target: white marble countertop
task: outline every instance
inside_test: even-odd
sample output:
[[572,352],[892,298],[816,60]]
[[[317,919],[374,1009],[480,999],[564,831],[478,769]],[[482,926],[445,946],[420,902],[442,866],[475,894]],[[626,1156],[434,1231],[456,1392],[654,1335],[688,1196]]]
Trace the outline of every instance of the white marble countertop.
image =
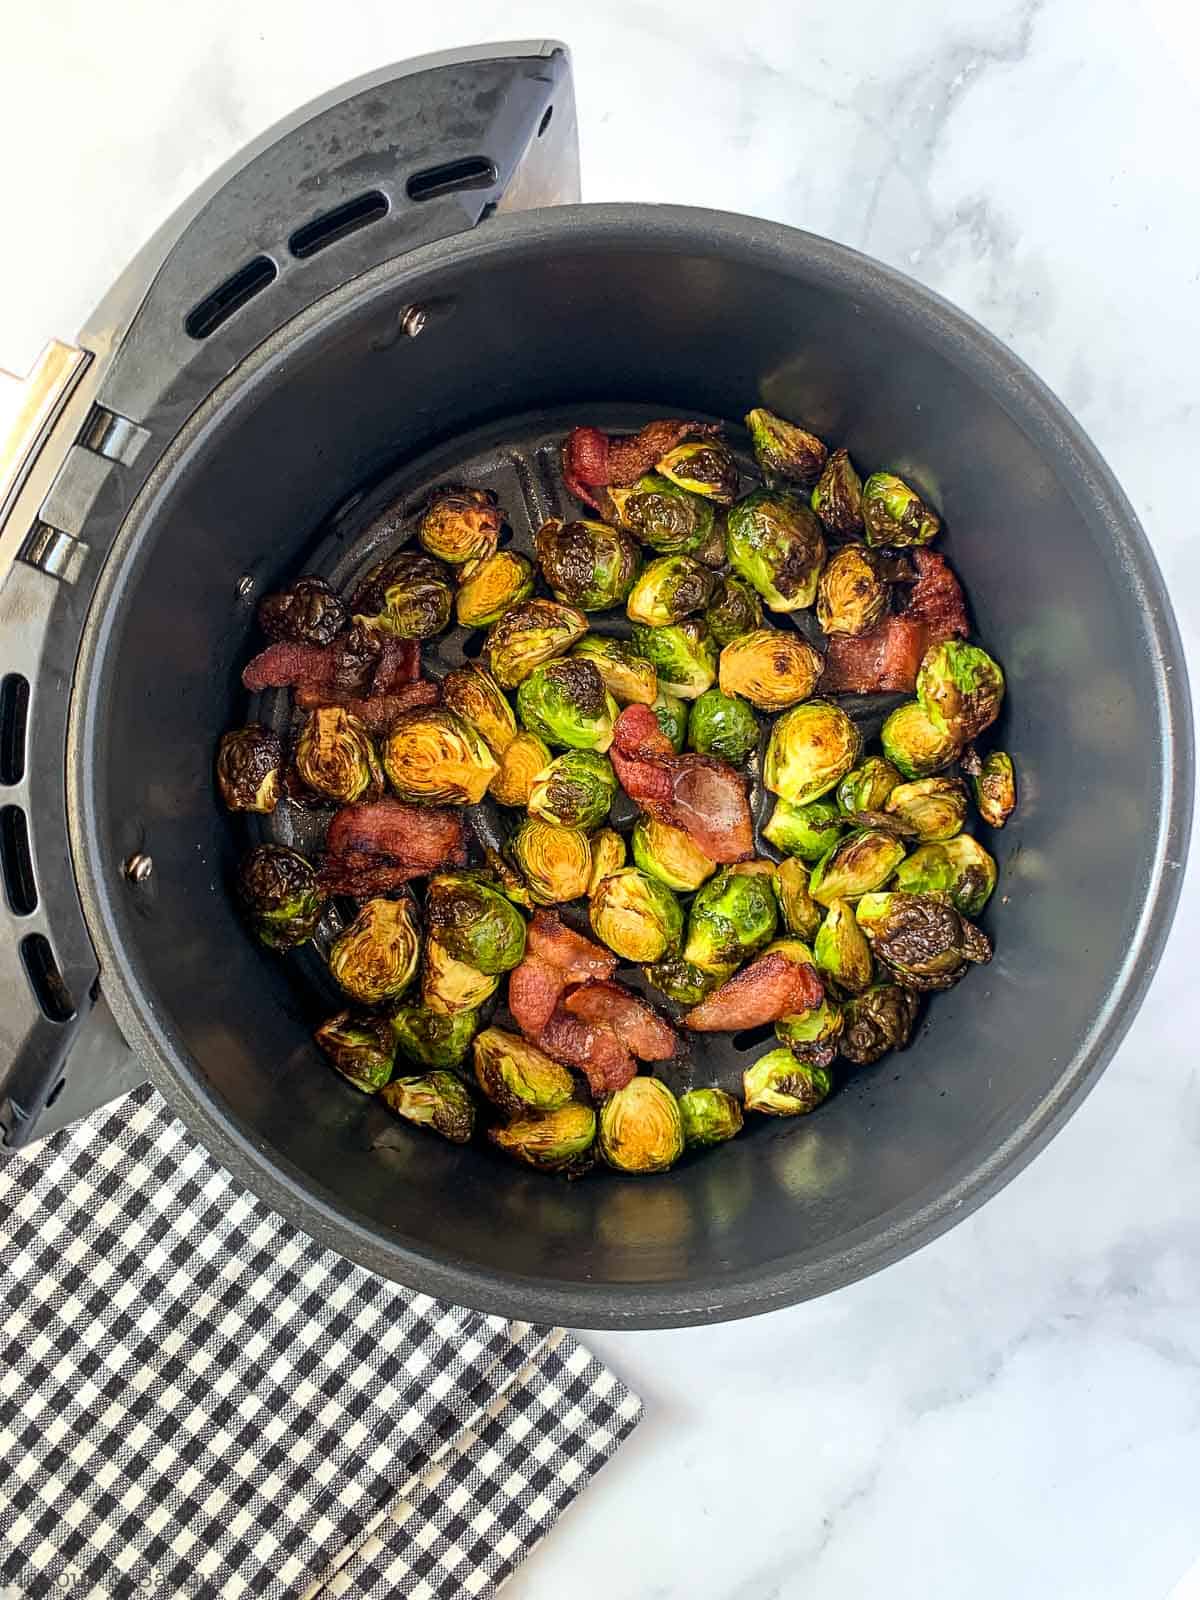
[[[972,0],[854,0],[832,7],[761,0],[604,0],[419,6],[387,0],[210,0],[203,6],[60,0],[7,13],[0,61],[5,243],[0,259],[0,364],[22,370],[49,334],[71,335],[142,239],[212,168],[270,122],[327,87],[392,59],[483,39],[557,36],[574,48],[586,199],[677,200],[757,213],[824,233],[885,259],[962,304],[1029,361],[1092,432],[1146,522],[1191,648],[1200,640],[1200,560],[1195,487],[1200,409],[1200,228],[1194,167],[1200,142],[1200,19],[1179,0]],[[511,1583],[513,1600],[792,1600],[849,1600],[880,1593],[931,1600],[1165,1600],[1200,1553],[1200,1087],[1193,1006],[1200,910],[1193,871],[1172,941],[1146,1006],[1100,1086],[1055,1143],[1000,1196],[942,1240],[869,1281],[812,1305],[717,1329],[586,1337],[647,1399],[646,1423]]]

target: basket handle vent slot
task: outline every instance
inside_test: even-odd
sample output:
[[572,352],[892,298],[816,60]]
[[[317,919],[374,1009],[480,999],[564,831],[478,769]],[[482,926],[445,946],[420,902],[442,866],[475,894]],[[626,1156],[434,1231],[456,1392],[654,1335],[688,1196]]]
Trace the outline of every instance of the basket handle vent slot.
[[236,312],[270,284],[279,274],[274,262],[266,256],[258,256],[246,264],[222,283],[195,306],[185,319],[185,330],[192,339],[201,340],[208,338]]
[[491,188],[497,183],[498,176],[495,164],[487,157],[477,156],[461,159],[423,170],[410,176],[406,184],[406,194],[411,201],[421,202],[462,191]]
[[288,243],[289,252],[298,259],[305,259],[386,216],[389,209],[388,197],[380,191],[374,190],[358,196],[302,225],[291,234]]

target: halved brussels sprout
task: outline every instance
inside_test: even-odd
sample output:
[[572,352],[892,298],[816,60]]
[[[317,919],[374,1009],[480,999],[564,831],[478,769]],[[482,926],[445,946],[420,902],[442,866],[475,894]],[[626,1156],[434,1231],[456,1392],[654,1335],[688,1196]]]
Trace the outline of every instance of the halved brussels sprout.
[[754,408],[744,418],[756,460],[763,473],[803,485],[811,485],[821,472],[827,453],[826,445],[815,435],[764,408]]
[[575,899],[587,893],[591,875],[591,853],[587,835],[580,830],[560,827],[530,818],[521,825],[510,844],[511,852],[535,902],[542,905],[550,905]]
[[315,1030],[313,1039],[337,1071],[355,1087],[367,1093],[375,1092],[388,1082],[393,1070],[396,1045],[389,1020],[381,1016],[360,1016],[344,1011],[328,1020]]
[[514,807],[527,805],[536,778],[550,763],[553,758],[549,747],[534,734],[521,729],[509,744],[500,759],[498,772],[491,781],[488,792],[501,804]]
[[646,979],[668,998],[682,1006],[690,1007],[696,1005],[716,988],[728,974],[727,970],[707,971],[684,959],[680,956],[674,955],[643,969]]
[[494,885],[510,902],[525,909],[531,909],[534,903],[526,881],[499,851],[488,845],[484,845],[484,853],[488,872]]
[[948,894],[895,892],[866,894],[858,903],[855,913],[876,957],[894,973],[902,986],[922,990],[949,988],[965,974],[968,963],[982,963],[991,960],[991,944],[984,934],[955,910]]
[[809,700],[790,709],[777,719],[771,733],[764,762],[763,781],[769,790],[795,806],[803,806],[832,790],[859,759],[862,742],[857,728],[841,708],[826,700]]
[[789,857],[778,865],[772,881],[782,921],[787,932],[809,942],[814,939],[823,919],[824,909],[813,899],[809,890],[809,870],[797,857]]
[[442,705],[478,732],[498,762],[517,733],[516,718],[507,699],[490,673],[479,665],[473,663],[448,673],[442,684]]
[[844,777],[837,789],[838,808],[848,816],[864,811],[878,812],[883,810],[892,791],[903,782],[901,773],[885,758],[873,755],[868,757]]
[[552,1112],[518,1118],[501,1127],[491,1127],[487,1136],[498,1148],[542,1172],[573,1174],[587,1169],[596,1132],[596,1116],[592,1107],[573,1101]]
[[295,766],[300,777],[309,788],[343,805],[357,801],[377,799],[383,793],[383,776],[374,744],[367,728],[341,706],[324,706],[312,711],[305,722],[295,748]]
[[450,1016],[477,1011],[495,991],[500,981],[499,975],[488,975],[453,957],[437,937],[431,934],[426,940],[421,972],[421,1002],[429,1010],[443,1016]]
[[721,649],[735,640],[762,627],[762,608],[759,596],[745,580],[729,574],[720,580],[703,618],[715,644]]
[[427,1073],[394,1079],[380,1091],[380,1097],[394,1113],[409,1122],[437,1133],[451,1142],[465,1144],[472,1136],[475,1120],[475,1108],[469,1092],[462,1080],[454,1072],[435,1070]]
[[789,1116],[809,1113],[822,1103],[832,1091],[833,1079],[830,1070],[813,1062],[799,1060],[790,1048],[780,1046],[770,1051],[743,1073],[744,1102],[747,1109],[775,1116]]
[[391,729],[384,746],[383,763],[392,788],[401,799],[412,803],[445,805],[472,804],[481,800],[500,769],[481,733],[450,711],[437,705],[402,713]]
[[736,874],[725,868],[700,888],[691,904],[683,959],[704,970],[728,976],[744,961],[762,949],[774,937],[778,919],[773,883],[774,875]]
[[964,916],[975,917],[982,911],[993,891],[997,880],[997,867],[994,858],[970,835],[960,834],[950,840],[922,845],[898,865],[893,882],[894,889],[910,893],[947,893],[957,911]]
[[820,799],[798,807],[779,798],[762,835],[779,850],[808,862],[816,862],[836,844],[845,828],[845,819],[832,799]]
[[848,544],[835,551],[821,574],[817,598],[817,617],[819,625],[826,634],[856,636],[869,630],[881,621],[888,607],[889,589],[873,552],[864,545]]
[[789,613],[812,605],[816,597],[820,574],[826,558],[826,547],[821,525],[801,495],[785,490],[760,489],[752,492],[732,507],[727,517],[727,546],[730,565],[756,589],[771,610]]
[[739,476],[737,462],[728,447],[719,441],[710,439],[682,443],[657,462],[656,473],[680,489],[722,505],[732,504],[736,496]]
[[862,499],[862,482],[845,449],[838,449],[830,455],[812,492],[810,503],[826,528],[834,535],[850,539],[863,531]]
[[608,493],[621,526],[629,530],[639,542],[663,554],[695,552],[709,538],[714,526],[714,510],[709,501],[691,494],[655,474],[648,474],[629,487],[610,486]]
[[658,693],[657,672],[650,662],[636,652],[626,640],[589,635],[573,647],[572,656],[590,661],[597,669],[607,690],[621,706],[638,703],[653,705]]
[[707,630],[701,622],[690,619],[677,624],[653,627],[635,623],[632,630],[632,644],[636,651],[650,661],[657,671],[660,691],[680,699],[694,700],[716,681],[716,652]]
[[587,618],[581,611],[554,601],[533,598],[510,608],[492,625],[485,640],[484,657],[494,677],[503,689],[513,689],[539,666],[565,654],[587,631]]
[[668,1086],[657,1078],[640,1075],[608,1097],[600,1108],[598,1138],[600,1152],[606,1162],[615,1169],[630,1173],[655,1173],[667,1170],[684,1152],[683,1122],[678,1102]]
[[487,558],[495,552],[503,524],[503,516],[494,493],[485,489],[449,486],[438,491],[432,498],[418,525],[417,539],[430,555],[453,566]]
[[680,554],[658,557],[646,565],[628,593],[625,611],[631,620],[649,627],[658,627],[679,622],[691,614],[704,609],[712,596],[716,581],[713,572],[689,555]]
[[890,878],[905,854],[905,843],[886,832],[863,828],[855,830],[837,843],[811,870],[809,888],[813,898],[828,907],[837,899],[852,900],[881,888]]
[[591,661],[571,659],[553,661],[534,669],[521,683],[517,692],[518,712],[525,727],[553,746],[605,753],[612,745],[614,723],[620,711]]
[[710,878],[716,870],[716,864],[704,854],[685,831],[643,813],[635,825],[631,839],[634,861],[642,871],[675,892],[684,893],[693,891]]
[[742,1107],[736,1098],[718,1087],[701,1087],[688,1090],[680,1096],[678,1102],[686,1146],[690,1148],[705,1148],[714,1146],[735,1136],[743,1126]]
[[533,565],[524,555],[508,550],[502,550],[472,565],[464,573],[455,600],[456,621],[462,626],[476,628],[490,625],[532,595],[534,579]]
[[727,557],[724,521],[719,518],[714,521],[712,529],[705,541],[692,552],[698,561],[715,572],[718,572],[727,565]]
[[240,862],[237,883],[238,897],[259,940],[270,949],[287,950],[307,941],[314,932],[326,905],[326,897],[320,889],[314,869],[305,858],[289,848],[273,844],[260,844],[251,850]]
[[608,876],[598,884],[591,897],[589,917],[592,930],[603,943],[622,959],[642,963],[653,963],[678,950],[683,938],[683,914],[673,894],[662,883],[635,867],[625,867]]
[[273,731],[259,724],[252,724],[245,727],[225,732],[221,737],[216,766],[217,783],[224,804],[231,811],[270,814],[278,804],[283,756],[282,740]]
[[353,600],[355,617],[377,630],[402,639],[424,639],[432,637],[446,627],[450,619],[454,594],[447,568],[429,557],[410,550],[402,550],[378,564],[367,573]]
[[738,694],[762,710],[779,711],[807,698],[815,688],[823,667],[822,657],[809,643],[794,632],[762,627],[745,634],[726,645],[721,651],[719,667],[720,687],[725,694]]
[[851,994],[861,993],[869,987],[874,973],[870,947],[850,905],[845,900],[833,899],[813,945],[815,963],[822,976],[831,980],[840,989]]
[[601,880],[624,867],[626,858],[626,847],[623,838],[611,828],[602,828],[590,837],[591,868],[587,892],[589,896],[594,895]]
[[822,1058],[826,1049],[834,1044],[841,1036],[844,1025],[843,1008],[826,995],[817,1008],[779,1019],[775,1025],[775,1036],[801,1059],[820,1060],[822,1065],[827,1064]]
[[973,748],[963,759],[963,769],[972,778],[972,788],[977,808],[983,821],[993,828],[1003,828],[1016,806],[1015,774],[1011,757],[1004,751],[994,751],[981,761]]
[[909,826],[921,842],[934,842],[948,840],[961,831],[966,818],[968,798],[965,786],[960,779],[931,777],[900,784],[893,790],[886,803],[885,812],[897,816]]
[[898,476],[880,471],[868,477],[862,491],[862,513],[868,544],[902,548],[927,545],[939,532],[941,524],[937,514],[910,488]]
[[429,931],[452,957],[489,976],[504,973],[518,965],[525,953],[526,929],[524,920],[512,903],[497,889],[473,873],[438,872],[428,882],[426,912]]
[[885,720],[880,735],[885,757],[909,780],[936,773],[953,761],[961,746],[958,739],[934,726],[917,700],[901,704]]
[[571,750],[555,758],[534,781],[528,801],[529,816],[560,826],[591,831],[604,821],[616,796],[618,784],[611,763],[607,757],[590,750]]
[[419,924],[411,901],[406,898],[394,900],[376,898],[364,902],[352,924],[332,943],[329,954],[329,969],[333,978],[346,993],[363,1004],[372,1005],[399,995],[407,988],[416,973],[421,945]]
[[839,1053],[854,1065],[871,1065],[892,1049],[903,1050],[908,1044],[919,1006],[918,995],[894,983],[887,982],[874,985],[863,994],[849,1000],[843,1008],[844,1026],[839,1043]]
[[745,702],[714,688],[707,691],[694,702],[689,720],[689,746],[693,751],[722,759],[736,766],[741,766],[758,746],[759,726],[753,712]]
[[685,741],[688,716],[688,703],[674,694],[664,692],[661,688],[651,706],[661,730],[671,742],[674,751],[678,753],[682,751]]
[[478,1011],[471,1009],[447,1015],[432,1011],[421,1005],[405,1004],[391,1012],[390,1023],[395,1047],[399,1056],[415,1065],[431,1068],[452,1068],[458,1066],[466,1056],[479,1022]]
[[475,1038],[473,1050],[475,1076],[480,1088],[488,1099],[511,1115],[554,1111],[567,1104],[575,1091],[570,1071],[522,1038],[494,1027],[488,1027]]
[[603,522],[581,519],[565,523],[552,519],[543,524],[535,536],[535,552],[554,597],[587,613],[607,609],[624,602],[633,584],[639,562],[637,547],[626,532]]
[[998,664],[982,649],[956,638],[931,647],[923,658],[917,677],[916,690],[919,703],[934,727],[961,743],[974,738],[998,717],[1005,691],[1004,675]]
[[293,641],[322,646],[330,645],[347,624],[347,608],[325,580],[314,575],[302,575],[282,590],[265,596],[257,607],[257,619],[264,633],[274,641]]

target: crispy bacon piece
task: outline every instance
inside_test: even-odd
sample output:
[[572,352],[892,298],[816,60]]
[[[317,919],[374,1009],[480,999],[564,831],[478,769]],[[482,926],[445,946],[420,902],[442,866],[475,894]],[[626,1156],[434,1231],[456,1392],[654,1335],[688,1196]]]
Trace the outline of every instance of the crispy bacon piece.
[[636,1075],[636,1062],[628,1046],[607,1025],[590,1023],[568,1014],[560,1005],[535,1041],[539,1048],[560,1061],[578,1068],[585,1073],[593,1094],[606,1094],[622,1087]]
[[823,987],[814,967],[806,963],[797,963],[780,953],[769,953],[758,958],[685,1015],[682,1021],[690,1030],[703,1032],[732,1031],[759,1026],[819,1006],[823,997]]
[[324,694],[326,704],[342,703],[348,698],[365,696],[370,692],[377,667],[384,650],[384,636],[356,623],[329,644],[322,646],[286,641],[273,644],[253,658],[243,671],[243,685],[253,691],[272,687],[291,687]]
[[386,696],[417,682],[420,676],[420,645],[418,640],[402,640],[386,635],[374,673],[368,698],[374,699]]
[[546,910],[538,910],[529,924],[527,936],[527,950],[560,969],[564,976],[562,981],[579,983],[593,977],[604,979],[610,977],[616,966],[616,958],[611,953],[566,926],[556,914]]
[[718,864],[750,859],[754,853],[753,827],[744,780],[724,761],[697,755],[676,756],[649,706],[627,706],[616,722],[610,755],[618,778],[627,794],[648,813],[687,832],[701,850]]
[[508,991],[508,1006],[518,1027],[531,1040],[537,1040],[553,1014],[565,985],[562,970],[541,956],[529,953],[527,944],[527,954],[510,975]]
[[598,497],[591,491],[613,485],[628,485],[652,470],[658,461],[684,439],[720,433],[719,425],[668,419],[649,423],[633,436],[610,436],[593,427],[577,427],[568,434],[562,449],[564,483],[571,495],[598,510],[604,510],[603,497]]
[[676,1054],[679,1041],[674,1029],[649,1006],[620,985],[602,980],[589,980],[567,994],[562,1003],[563,1009],[587,1022],[604,1024],[613,1029],[639,1059],[646,1061],[667,1060]]
[[920,663],[929,648],[952,637],[966,637],[968,628],[964,597],[956,576],[941,555],[923,548],[912,553],[918,574],[904,610],[859,637],[835,636],[829,638],[825,666],[818,688],[821,693],[870,693],[888,691],[913,692]]
[[315,687],[327,683],[330,675],[329,647],[290,641],[282,641],[269,646],[253,658],[242,671],[242,683],[247,690],[258,692],[266,689],[293,686]]
[[330,892],[362,897],[380,893],[448,865],[465,865],[467,858],[461,815],[453,808],[410,806],[392,797],[344,807],[332,819],[326,838],[326,853],[318,873],[322,885]]
[[910,592],[903,614],[907,620],[928,625],[939,635],[933,642],[942,642],[953,637],[965,638],[969,631],[964,595],[959,581],[943,556],[926,548],[917,548],[911,555],[917,570],[917,581]]
[[312,709],[319,706],[337,702],[364,724],[371,733],[381,735],[388,733],[402,713],[417,707],[436,704],[440,699],[440,687],[426,679],[400,687],[385,696],[363,698],[350,697],[333,702],[326,691],[297,688],[294,694],[295,704],[302,709]]

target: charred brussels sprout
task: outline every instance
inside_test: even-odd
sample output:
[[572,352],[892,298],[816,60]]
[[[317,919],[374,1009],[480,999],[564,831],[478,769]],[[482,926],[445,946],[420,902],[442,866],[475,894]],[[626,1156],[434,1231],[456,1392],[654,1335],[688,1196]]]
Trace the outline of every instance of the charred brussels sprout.
[[572,750],[555,758],[534,781],[528,800],[529,816],[560,826],[590,831],[600,825],[607,816],[617,792],[617,781],[609,758],[589,750]]
[[871,550],[864,545],[848,544],[835,551],[821,574],[817,598],[817,617],[819,625],[826,634],[859,635],[877,626],[888,607],[889,587]]
[[968,964],[987,962],[991,957],[991,944],[983,933],[954,909],[949,896],[942,893],[869,893],[859,901],[855,913],[877,959],[890,969],[902,986],[918,990],[946,989],[964,976]]
[[901,773],[885,758],[871,755],[846,775],[838,786],[837,801],[839,810],[848,816],[864,811],[875,812],[883,810],[890,795],[903,781]]
[[712,599],[704,613],[703,619],[716,646],[721,649],[735,640],[760,628],[762,624],[762,608],[760,599],[754,589],[742,579],[731,575],[720,579]]
[[421,1005],[403,1005],[392,1013],[390,1022],[397,1054],[416,1066],[446,1069],[456,1067],[464,1060],[479,1022],[478,1012],[472,1009],[448,1015],[434,1012]]
[[572,659],[551,662],[537,668],[522,681],[517,692],[518,711],[525,727],[553,746],[604,753],[611,747],[618,706],[606,690],[600,674],[590,661]]
[[475,1122],[475,1108],[469,1092],[462,1080],[454,1072],[436,1070],[424,1074],[394,1079],[380,1091],[380,1097],[392,1112],[405,1120],[436,1133],[453,1143],[465,1144],[471,1139]]
[[843,1009],[844,1025],[839,1043],[840,1054],[854,1065],[868,1065],[877,1061],[891,1049],[905,1049],[909,1041],[919,1005],[918,995],[893,983],[880,983],[848,1001]]
[[633,584],[638,565],[638,551],[631,538],[621,529],[594,520],[576,520],[564,524],[552,519],[540,528],[535,538],[535,551],[549,587],[557,599],[587,612],[607,609],[625,600]]
[[607,1164],[620,1171],[632,1173],[655,1173],[665,1171],[679,1159],[684,1149],[684,1130],[679,1104],[671,1090],[659,1078],[638,1076],[607,1098],[600,1110],[598,1137],[600,1152]]
[[658,692],[657,673],[652,664],[637,653],[626,640],[589,635],[574,646],[571,656],[589,661],[597,668],[607,690],[621,706],[638,703],[653,705]]
[[752,711],[745,701],[732,697],[713,687],[694,701],[689,721],[689,747],[698,753],[717,757],[737,766],[742,765],[758,745],[759,725]]
[[714,1146],[735,1136],[743,1126],[742,1107],[735,1097],[718,1087],[701,1087],[688,1090],[679,1097],[678,1105],[682,1122],[685,1144],[688,1148],[705,1148]]
[[934,726],[920,704],[915,700],[901,705],[886,718],[880,736],[885,756],[905,778],[915,779],[938,772],[954,760],[960,747],[956,738]]
[[806,486],[812,484],[821,472],[827,456],[826,446],[817,436],[764,408],[755,408],[746,415],[745,424],[749,433],[756,461],[764,474]]
[[355,1087],[367,1093],[375,1092],[388,1082],[393,1069],[396,1044],[389,1019],[378,1016],[356,1016],[343,1011],[322,1024],[313,1034],[314,1040],[338,1072]]
[[779,1019],[774,1026],[777,1039],[788,1046],[799,1059],[816,1061],[826,1066],[832,1058],[833,1048],[843,1031],[844,1020],[842,1007],[826,996],[818,1007],[792,1016]]
[[567,1069],[522,1038],[490,1026],[476,1037],[473,1049],[475,1076],[481,1090],[488,1099],[508,1114],[516,1116],[557,1110],[571,1100],[574,1087],[571,1075]]
[[421,973],[421,1001],[425,1008],[441,1016],[452,1016],[476,1012],[495,991],[500,981],[498,976],[485,974],[452,956],[438,938],[431,935],[426,941]]
[[778,865],[772,882],[782,921],[787,932],[809,942],[815,938],[823,919],[825,909],[813,899],[809,890],[809,870],[798,858],[790,857]]
[[727,544],[729,560],[735,571],[750,583],[772,611],[789,612],[811,606],[816,597],[820,574],[827,555],[821,525],[802,496],[789,491],[761,489],[752,492],[732,507],[727,518]]
[[871,983],[873,968],[870,947],[864,934],[858,924],[853,910],[844,900],[833,899],[815,941],[813,951],[817,970],[846,993],[861,994]]
[[417,803],[446,805],[473,804],[481,800],[500,769],[482,735],[452,712],[441,707],[416,709],[402,714],[393,725],[384,745],[383,763],[392,788],[402,800]]
[[495,553],[503,522],[496,495],[488,490],[456,486],[443,488],[434,495],[419,524],[417,535],[419,542],[430,555],[453,566],[462,566],[470,562],[485,559]]
[[671,1000],[683,1006],[691,1007],[697,1004],[715,989],[728,975],[727,971],[708,971],[678,956],[668,956],[663,960],[643,969],[647,980]]
[[442,705],[474,729],[483,739],[498,762],[517,733],[516,720],[509,702],[490,673],[473,663],[466,667],[448,673],[442,684]]
[[319,887],[314,869],[306,859],[293,850],[274,844],[261,844],[246,854],[239,867],[237,886],[239,898],[260,941],[274,950],[287,950],[305,942],[311,937],[325,907],[326,899]]
[[961,743],[974,738],[994,721],[999,714],[1005,691],[1004,677],[999,665],[981,648],[952,638],[932,647],[923,658],[916,683],[918,701],[934,727]]
[[534,819],[527,819],[518,830],[511,843],[512,855],[528,886],[535,903],[546,905],[572,900],[587,894],[591,875],[591,853],[587,835],[580,830],[560,827]]
[[830,534],[850,539],[863,531],[862,482],[845,449],[838,449],[830,455],[812,492],[810,504]]
[[779,717],[771,732],[764,762],[763,780],[766,788],[794,806],[802,806],[832,790],[859,759],[862,741],[853,721],[837,706],[825,700],[812,700],[796,706]]
[[692,613],[705,609],[712,595],[716,581],[713,572],[689,555],[660,556],[647,564],[629,592],[625,610],[632,621],[652,628],[680,622]]
[[485,641],[484,655],[493,676],[503,689],[514,688],[539,666],[565,654],[587,631],[587,619],[581,611],[553,601],[530,599],[506,611],[492,626]]
[[634,623],[631,641],[636,651],[651,662],[657,670],[660,691],[680,699],[693,700],[716,682],[716,652],[707,630],[701,622],[691,619],[677,624],[657,627]]
[[346,993],[363,1004],[372,1005],[397,996],[408,986],[416,973],[420,951],[420,933],[414,908],[408,899],[392,900],[377,898],[365,902],[351,925],[334,942],[329,951],[329,969],[333,978]]
[[810,875],[810,891],[814,899],[828,907],[837,899],[854,899],[878,889],[889,880],[905,853],[904,843],[888,833],[870,829],[858,829],[839,841],[814,867]]
[[717,573],[727,565],[727,555],[725,533],[723,520],[717,519],[708,537],[693,553],[698,561]]
[[809,697],[816,686],[823,664],[820,654],[796,633],[772,628],[761,628],[742,635],[723,648],[720,655],[719,672],[720,687],[725,694],[737,694],[764,711],[780,711]]
[[1003,828],[1016,806],[1015,772],[1010,756],[1005,751],[994,751],[981,761],[973,749],[963,758],[963,768],[971,778],[976,805],[983,822],[994,828]]
[[388,558],[370,571],[354,598],[354,612],[374,628],[402,639],[427,639],[440,632],[449,623],[453,602],[451,582],[446,567],[426,556],[405,550]]
[[922,845],[898,866],[893,882],[895,889],[910,893],[947,893],[957,911],[964,916],[976,918],[983,909],[994,890],[997,879],[997,868],[994,857],[970,835],[960,834],[950,840]]
[[816,862],[836,844],[845,827],[845,819],[831,799],[820,799],[797,807],[784,800],[777,800],[770,819],[763,830],[763,836],[779,850],[808,862]]
[[626,847],[623,838],[611,828],[602,828],[589,839],[591,863],[587,892],[589,896],[594,895],[599,884],[604,879],[624,866],[626,858]]
[[487,975],[497,975],[513,969],[524,957],[526,932],[524,919],[504,895],[475,875],[466,873],[437,873],[429,879],[426,911],[429,931],[452,957]]
[[862,492],[862,514],[868,544],[875,546],[909,547],[928,545],[940,531],[940,520],[935,512],[910,488],[898,477],[889,473],[873,473],[865,482]]
[[535,735],[523,730],[512,740],[500,758],[499,769],[491,781],[489,792],[501,804],[508,806],[526,806],[536,778],[552,760],[552,754],[548,746]]
[[660,689],[651,706],[661,730],[670,741],[675,752],[681,752],[685,741],[688,716],[688,706],[686,701],[673,694],[667,693]]
[[714,529],[714,512],[711,502],[688,493],[654,473],[643,477],[629,488],[611,487],[608,492],[621,526],[629,530],[640,543],[663,554],[692,553],[704,545]]
[[464,574],[455,599],[455,614],[458,625],[474,628],[490,625],[530,596],[533,589],[533,566],[526,557],[516,552],[502,550],[472,565]]
[[832,1090],[833,1081],[829,1068],[798,1059],[791,1049],[780,1046],[767,1053],[743,1073],[744,1102],[747,1109],[774,1116],[791,1116],[810,1113],[825,1100]]
[[330,645],[346,625],[348,618],[346,607],[323,578],[305,574],[281,591],[266,596],[259,604],[257,614],[260,627],[271,640],[303,642],[319,646]]
[[772,876],[757,874],[736,874],[725,868],[699,890],[692,903],[683,958],[696,967],[728,976],[745,960],[757,953],[774,937],[778,918]]
[[300,777],[309,788],[341,804],[377,799],[383,791],[383,775],[371,736],[363,724],[341,706],[326,706],[312,711],[306,720],[295,749],[295,766]]
[[499,1149],[542,1172],[572,1174],[586,1169],[596,1132],[596,1114],[589,1105],[569,1103],[554,1111],[515,1119],[505,1126],[489,1128],[488,1137]]
[[683,443],[670,452],[657,463],[656,473],[679,489],[722,505],[732,505],[737,493],[739,473],[735,457],[725,444],[710,439]]
[[621,959],[642,963],[653,963],[679,950],[683,934],[683,914],[673,894],[660,882],[635,867],[625,867],[608,876],[597,885],[590,902],[590,924],[595,935]]
[[958,779],[930,777],[899,785],[891,793],[886,804],[886,812],[897,816],[911,828],[919,841],[933,842],[951,839],[962,830],[967,811],[967,796],[965,785]]
[[270,814],[275,808],[280,795],[280,778],[283,761],[282,741],[272,730],[257,724],[223,733],[220,741],[216,767],[217,783],[223,802],[230,811]]
[[642,871],[675,892],[686,893],[699,888],[716,870],[716,864],[703,853],[686,832],[644,814],[635,825],[631,839],[634,861]]

